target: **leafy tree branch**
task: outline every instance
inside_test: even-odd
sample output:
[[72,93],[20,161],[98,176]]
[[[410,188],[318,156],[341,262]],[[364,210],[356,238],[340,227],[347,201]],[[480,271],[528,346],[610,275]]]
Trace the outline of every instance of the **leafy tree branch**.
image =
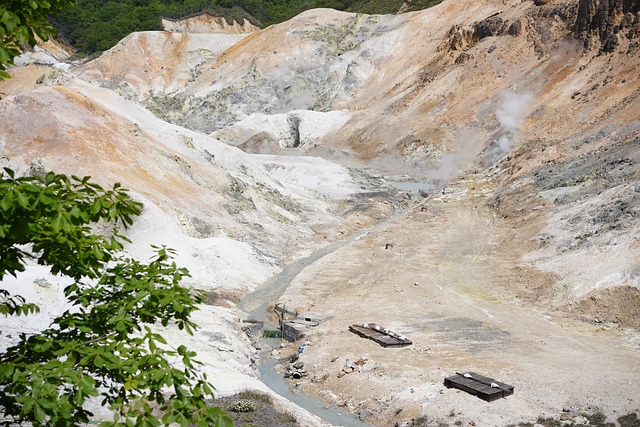
[[5,0],[0,3],[0,80],[10,77],[5,68],[13,63],[13,59],[21,53],[22,45],[34,46],[36,42],[36,36],[43,40],[47,40],[55,31],[48,21],[48,17],[54,14],[65,6],[76,4],[71,0]]
[[[107,407],[113,412],[113,419],[101,422],[102,426],[154,426],[171,424],[207,426],[231,426],[231,421],[220,408],[207,406],[206,399],[213,398],[213,388],[199,371],[195,353],[182,346],[172,349],[161,335],[153,331],[152,326],[173,324],[191,334],[196,327],[189,317],[205,296],[180,284],[189,272],[172,261],[173,250],[155,247],[155,256],[147,263],[123,256],[120,250],[126,239],[115,227],[112,236],[103,236],[92,232],[92,226],[99,222],[113,222],[126,228],[141,211],[143,205],[132,200],[118,183],[109,191],[85,178],[71,177],[50,173],[43,177],[15,177],[13,171],[6,169],[0,183],[0,279],[7,274],[16,276],[26,268],[26,262],[30,259],[51,267],[51,272],[75,279],[63,292],[73,307],[53,320],[51,326],[34,335],[21,334],[17,344],[0,353],[0,425],[31,424],[35,426],[71,426],[86,423],[94,416],[88,408],[89,400]],[[36,306],[4,290],[0,290],[0,312],[6,315],[27,315],[37,310]]]

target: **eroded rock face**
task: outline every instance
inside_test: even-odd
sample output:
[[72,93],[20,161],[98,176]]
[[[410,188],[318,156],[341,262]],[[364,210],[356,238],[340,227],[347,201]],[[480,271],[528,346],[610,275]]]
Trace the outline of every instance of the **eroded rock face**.
[[611,52],[619,45],[619,37],[624,36],[631,38],[637,38],[640,25],[638,13],[640,12],[640,1],[636,0],[580,0],[574,30],[575,34],[587,48],[592,46],[597,39],[603,52]]
[[504,23],[503,19],[498,16],[494,16],[486,19],[474,25],[474,35],[477,40],[481,40],[488,37],[494,36],[499,34]]
[[165,31],[193,33],[250,33],[260,30],[260,28],[252,24],[245,18],[241,24],[235,21],[230,23],[221,17],[216,17],[208,13],[204,13],[195,16],[178,20],[162,19],[162,26]]
[[247,34],[222,33],[210,34],[196,34],[149,31],[130,34],[98,58],[74,70],[74,73],[84,79],[96,81],[104,87],[111,89],[128,98],[140,100],[175,92],[187,86],[198,72],[199,67],[209,64],[223,51],[243,39]]
[[[210,133],[231,125],[253,113],[278,114],[293,110],[329,111],[335,101],[351,99],[374,70],[376,62],[392,53],[374,46],[388,43],[384,29],[389,27],[389,23],[380,21],[380,17],[348,14],[324,9],[321,13],[310,11],[281,26],[269,28],[248,38],[242,45],[242,49],[231,49],[204,68],[188,90],[174,95],[153,97],[146,106],[166,120],[203,132]],[[272,45],[272,39],[281,39],[281,44]]]

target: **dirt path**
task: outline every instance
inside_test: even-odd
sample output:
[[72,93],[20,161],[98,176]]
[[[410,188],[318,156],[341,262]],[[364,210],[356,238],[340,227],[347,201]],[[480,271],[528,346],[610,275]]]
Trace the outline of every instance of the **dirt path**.
[[[332,314],[333,318],[308,333],[311,344],[301,357],[311,377],[299,387],[346,407],[374,425],[387,426],[422,415],[456,425],[500,426],[525,420],[534,420],[540,415],[559,416],[565,407],[575,411],[601,409],[612,418],[640,407],[640,349],[622,333],[550,314],[541,307],[531,307],[524,295],[552,280],[548,274],[519,263],[518,244],[497,244],[511,234],[504,221],[494,218],[486,203],[492,190],[490,181],[476,178],[459,183],[401,218],[345,246],[304,270],[292,283],[281,300],[298,309]],[[515,395],[489,404],[463,392],[442,387],[443,379],[457,371],[475,371],[515,386]],[[407,336],[415,344],[407,348],[386,349],[369,340],[360,338],[348,331],[349,324],[375,322]],[[340,373],[347,360],[361,362],[357,370],[346,375]]]

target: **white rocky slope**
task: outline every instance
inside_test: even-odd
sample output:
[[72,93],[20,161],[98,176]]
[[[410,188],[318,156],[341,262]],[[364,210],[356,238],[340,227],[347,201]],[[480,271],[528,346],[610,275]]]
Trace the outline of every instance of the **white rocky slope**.
[[[14,76],[2,89],[12,94],[2,99],[0,146],[3,167],[11,168],[21,175],[51,170],[81,176],[88,175],[105,187],[119,181],[146,207],[127,234],[133,243],[126,248],[128,253],[141,259],[149,259],[152,245],[165,245],[177,250],[176,263],[189,269],[191,276],[185,283],[221,297],[222,306],[204,306],[194,319],[200,326],[198,334],[192,338],[173,330],[165,332],[175,343],[184,342],[197,351],[220,396],[248,389],[266,390],[257,378],[256,350],[240,327],[247,314],[240,312],[232,301],[264,282],[287,262],[308,252],[358,226],[341,213],[351,205],[350,198],[365,191],[368,185],[342,166],[317,158],[250,155],[206,135],[162,121],[133,101],[62,70],[31,66],[13,70]],[[18,333],[34,331],[47,325],[52,317],[62,312],[66,306],[60,291],[66,284],[63,279],[51,275],[47,269],[33,265],[16,279],[6,278],[1,285],[44,307],[42,315],[23,318],[10,318],[2,320],[2,346],[15,342]],[[287,410],[316,425],[322,422],[290,404]],[[357,216],[364,224],[371,221],[365,209]],[[58,85],[43,85],[47,80]]]

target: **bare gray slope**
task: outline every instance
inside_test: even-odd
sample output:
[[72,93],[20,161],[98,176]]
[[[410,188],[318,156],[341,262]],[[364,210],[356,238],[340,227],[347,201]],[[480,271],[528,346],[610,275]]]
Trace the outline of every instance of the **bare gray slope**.
[[[425,416],[434,425],[458,425],[504,426],[535,420],[540,416],[559,419],[565,407],[576,413],[600,410],[611,418],[638,409],[640,390],[638,358],[639,334],[604,323],[590,324],[570,318],[538,302],[559,277],[520,260],[510,221],[494,216],[487,202],[494,189],[490,178],[474,174],[400,218],[313,264],[297,277],[280,301],[302,312],[309,310],[333,317],[307,333],[309,343],[301,357],[310,378],[298,387],[358,414],[372,425],[385,426]],[[470,370],[515,386],[514,395],[489,403],[461,391],[444,387],[443,378]],[[414,344],[401,348],[386,348],[349,332],[348,326],[365,322],[379,324],[409,338]],[[355,362],[357,367],[353,372],[347,367]]]

